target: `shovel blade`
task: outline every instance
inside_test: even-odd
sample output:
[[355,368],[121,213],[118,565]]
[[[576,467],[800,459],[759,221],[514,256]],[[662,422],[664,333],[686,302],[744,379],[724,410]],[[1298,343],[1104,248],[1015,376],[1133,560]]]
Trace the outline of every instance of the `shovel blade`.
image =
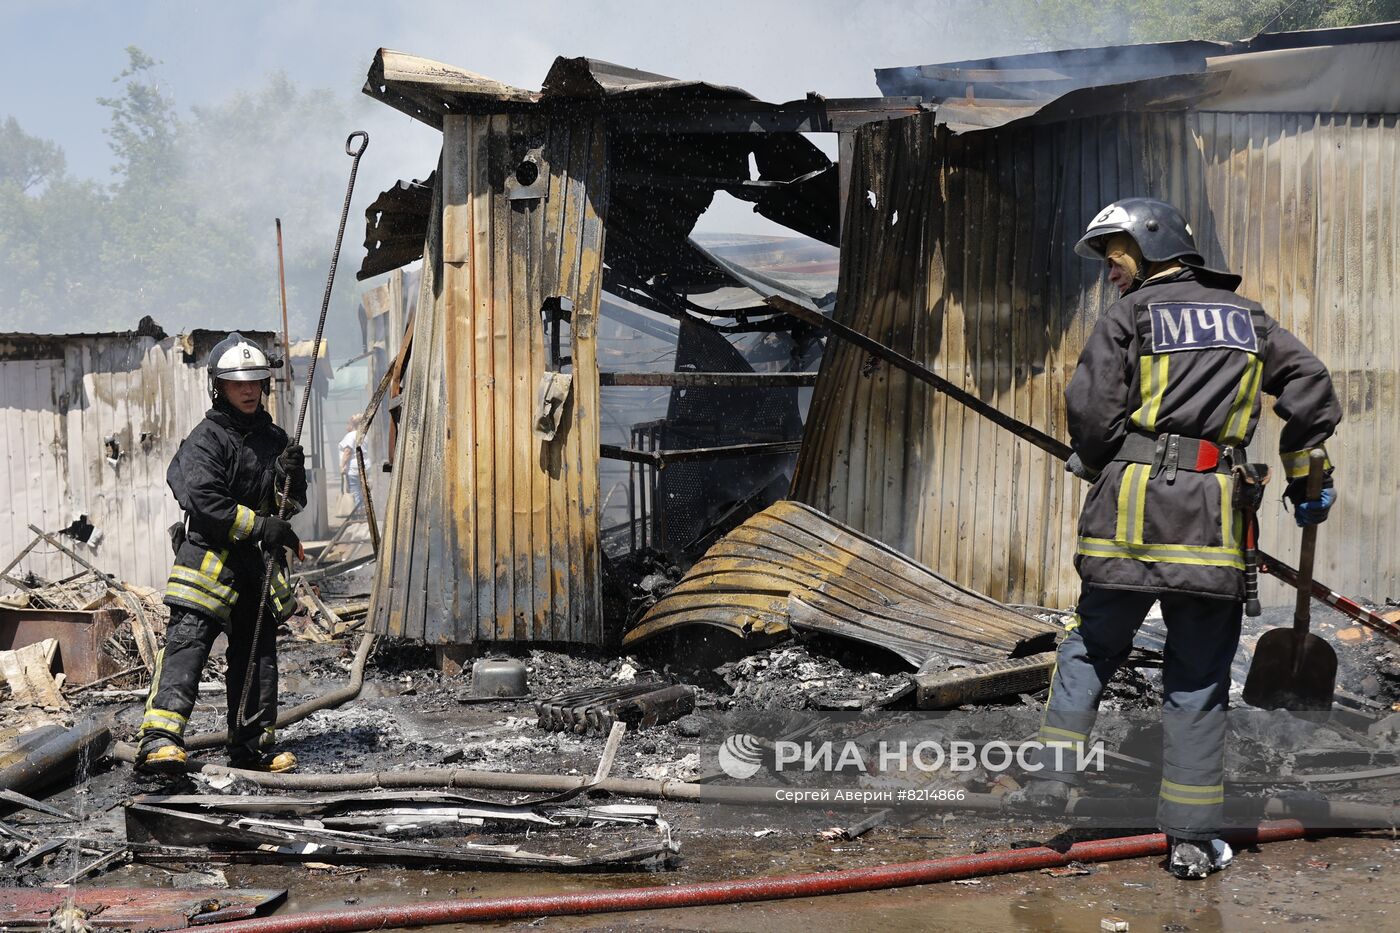
[[1259,639],[1243,690],[1244,701],[1257,708],[1297,711],[1328,711],[1332,708],[1338,661],[1334,649],[1320,636],[1309,633],[1300,638],[1293,629],[1278,628],[1268,631]]

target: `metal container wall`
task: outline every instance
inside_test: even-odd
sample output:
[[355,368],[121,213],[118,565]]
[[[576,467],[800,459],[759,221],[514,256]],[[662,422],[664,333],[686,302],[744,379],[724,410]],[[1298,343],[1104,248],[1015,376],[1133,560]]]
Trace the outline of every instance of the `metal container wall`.
[[[442,644],[482,641],[557,641],[596,643],[602,640],[598,527],[598,381],[593,332],[600,298],[605,182],[602,122],[518,114],[443,117],[444,149],[427,244],[383,541],[370,616],[375,631]],[[540,308],[553,295],[573,301],[573,323],[562,353],[572,357],[573,387],[554,441],[545,442],[533,434],[538,386],[551,365]],[[544,196],[511,199],[507,190],[519,162],[532,149],[540,153]]]
[[[862,127],[858,132],[843,240],[839,316],[851,326],[904,352],[1012,415],[1065,439],[1063,393],[1085,338],[1110,298],[1101,268],[1074,255],[1072,247],[1093,214],[1109,201],[1132,195],[1158,196],[1182,206],[1208,259],[1243,273],[1242,293],[1258,300],[1318,353],[1334,374],[1347,418],[1331,445],[1341,501],[1320,538],[1317,574],[1336,589],[1377,597],[1400,592],[1400,465],[1396,376],[1400,369],[1400,220],[1396,211],[1400,139],[1395,116],[1178,112],[1130,114],[995,129],[955,136],[927,116]],[[1052,458],[852,347],[834,342],[826,350],[794,483],[794,497],[908,554],[936,571],[1000,600],[1069,607],[1077,598],[1073,536],[1082,489]],[[1295,555],[1298,535],[1272,494],[1261,517],[1263,545],[1285,559]],[[1277,419],[1267,401],[1251,452],[1277,469]],[[1281,605],[1289,596],[1279,584],[1265,583],[1264,600]]]
[[[204,416],[209,404],[203,355],[222,334],[200,333],[199,338],[162,338],[129,334],[0,336],[0,549],[0,568],[34,538],[29,523],[51,532],[66,526],[81,513],[104,535],[97,547],[67,542],[95,565],[127,582],[163,589],[172,560],[166,529],[182,517],[165,481],[167,466],[184,438]],[[43,544],[22,562],[16,573],[29,569],[51,581],[82,570],[74,562]],[[114,437],[120,455],[113,466],[103,439]],[[268,346],[272,335],[244,331]]]

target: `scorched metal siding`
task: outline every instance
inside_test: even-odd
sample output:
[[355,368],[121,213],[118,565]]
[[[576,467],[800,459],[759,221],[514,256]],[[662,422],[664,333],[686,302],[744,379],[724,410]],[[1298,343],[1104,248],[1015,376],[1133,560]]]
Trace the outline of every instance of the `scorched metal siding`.
[[[1400,137],[1395,115],[1177,112],[1125,114],[954,135],[927,116],[864,126],[858,132],[843,241],[839,315],[844,322],[923,363],[1005,411],[1065,440],[1063,392],[1090,328],[1111,300],[1101,268],[1071,250],[1092,215],[1110,201],[1135,194],[1165,198],[1184,209],[1208,258],[1244,274],[1242,288],[1315,350],[1333,372],[1347,418],[1330,446],[1341,500],[1320,538],[1317,574],[1336,589],[1379,597],[1399,592],[1400,430],[1396,385],[1400,364],[1400,222],[1396,212]],[[1051,458],[852,346],[830,343],[811,407],[793,495],[961,583],[1001,600],[1067,606],[1075,602],[1074,534],[1082,488]],[[1286,560],[1296,553],[1298,534],[1274,494],[1261,515],[1263,545]],[[1251,453],[1278,470],[1276,418],[1267,401]],[[1284,603],[1283,588],[1266,583],[1265,598]]]

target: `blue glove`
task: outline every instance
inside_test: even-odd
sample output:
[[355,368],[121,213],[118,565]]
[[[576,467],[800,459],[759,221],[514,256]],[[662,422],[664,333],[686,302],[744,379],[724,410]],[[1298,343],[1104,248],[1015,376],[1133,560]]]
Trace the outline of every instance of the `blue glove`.
[[1078,453],[1071,453],[1065,465],[1065,470],[1079,478],[1092,483],[1096,481],[1101,471],[1093,469],[1083,462]]
[[1299,527],[1320,524],[1326,520],[1331,507],[1336,499],[1335,489],[1331,488],[1323,488],[1319,499],[1312,501],[1302,501],[1295,504],[1294,511],[1296,522]]

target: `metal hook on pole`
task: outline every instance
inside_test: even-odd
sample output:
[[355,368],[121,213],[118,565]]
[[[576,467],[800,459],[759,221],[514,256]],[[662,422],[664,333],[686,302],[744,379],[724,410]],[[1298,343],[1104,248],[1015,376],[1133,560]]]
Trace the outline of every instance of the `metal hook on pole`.
[[[347,222],[360,159],[369,143],[368,133],[357,129],[346,138],[345,151],[353,159],[326,283],[308,368],[291,443],[299,446],[307,412],[345,229]],[[233,718],[237,730],[230,732],[229,743],[245,740],[246,719],[245,712],[257,668],[258,646],[262,633],[273,575],[279,555],[273,553],[266,556],[257,614],[249,650],[248,665],[240,698]],[[285,519],[287,514],[292,476],[283,477],[278,504],[278,518]]]

